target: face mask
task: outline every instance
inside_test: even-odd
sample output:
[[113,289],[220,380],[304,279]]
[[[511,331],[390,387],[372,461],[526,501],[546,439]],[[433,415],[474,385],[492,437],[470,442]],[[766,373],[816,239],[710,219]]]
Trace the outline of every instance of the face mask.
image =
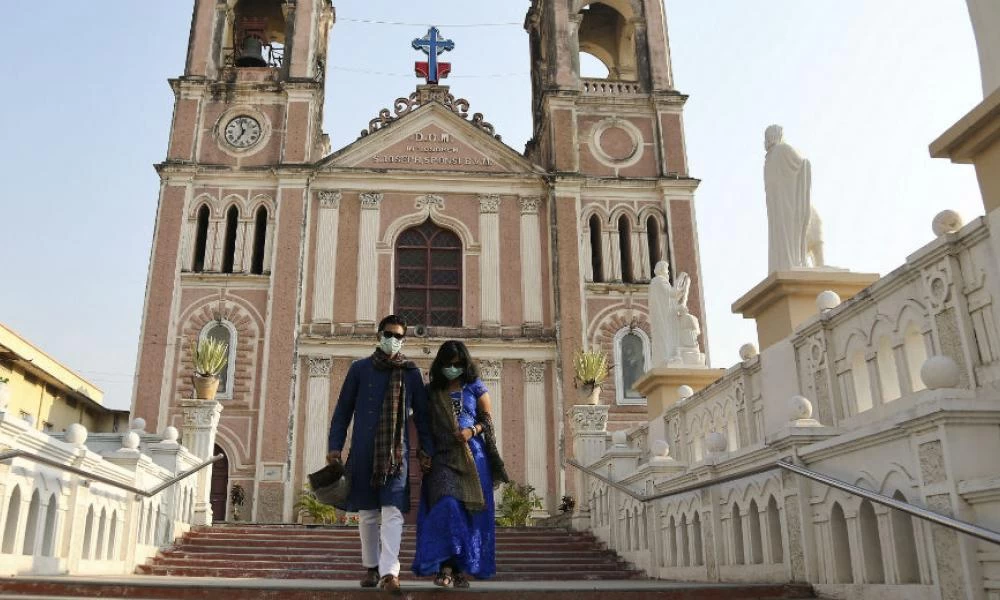
[[387,338],[382,338],[379,344],[379,346],[385,354],[391,357],[399,352],[403,345],[403,340],[398,340],[392,337]]
[[442,369],[442,371],[445,377],[450,380],[453,380],[460,376],[464,371],[461,367],[451,366],[447,366]]

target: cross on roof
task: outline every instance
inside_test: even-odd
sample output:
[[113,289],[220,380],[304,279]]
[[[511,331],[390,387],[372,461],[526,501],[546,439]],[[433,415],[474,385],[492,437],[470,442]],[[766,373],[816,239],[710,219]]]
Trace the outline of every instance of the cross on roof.
[[447,77],[451,69],[450,63],[444,62],[438,62],[438,56],[447,51],[454,50],[455,44],[451,39],[442,39],[439,30],[432,26],[424,37],[413,40],[412,47],[423,52],[428,55],[428,62],[415,62],[415,70],[418,77],[425,78],[428,84],[437,84],[439,80]]

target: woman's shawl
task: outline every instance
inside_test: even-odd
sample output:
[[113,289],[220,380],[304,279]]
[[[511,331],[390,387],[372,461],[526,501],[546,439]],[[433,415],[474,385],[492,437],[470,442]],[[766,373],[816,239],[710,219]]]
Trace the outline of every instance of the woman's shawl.
[[446,476],[448,490],[436,489],[429,490],[434,501],[442,495],[451,495],[464,504],[468,511],[481,511],[486,507],[478,472],[468,443],[460,443],[454,435],[458,430],[458,424],[448,392],[444,390],[435,390],[430,392],[431,426],[435,444],[434,462],[446,467],[451,472],[451,477]]

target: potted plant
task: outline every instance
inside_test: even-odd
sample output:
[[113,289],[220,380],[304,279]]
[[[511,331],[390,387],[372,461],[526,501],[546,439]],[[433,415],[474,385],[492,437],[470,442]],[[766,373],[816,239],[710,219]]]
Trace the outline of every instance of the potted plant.
[[193,379],[197,399],[214,400],[217,392],[220,380],[218,375],[226,366],[228,359],[228,344],[211,338],[205,338],[196,344],[192,342],[192,355],[195,372]]
[[574,358],[574,383],[578,391],[578,396],[581,403],[594,405],[598,404],[601,389],[601,385],[608,375],[610,367],[606,353],[600,350],[582,350],[577,352]]
[[496,510],[495,520],[497,525],[503,527],[522,527],[527,526],[532,512],[542,508],[541,498],[536,494],[533,486],[525,484],[523,485],[512,481],[504,486],[501,495],[501,501]]
[[333,524],[338,521],[336,509],[332,506],[323,503],[318,500],[312,490],[307,487],[304,487],[294,505],[294,509],[301,515],[308,516],[313,524]]
[[4,377],[0,377],[0,412],[5,411],[9,403],[11,394],[9,383],[9,379]]
[[232,517],[234,521],[241,521],[241,510],[245,503],[246,495],[244,488],[239,484],[234,484],[230,490],[230,500],[232,507]]

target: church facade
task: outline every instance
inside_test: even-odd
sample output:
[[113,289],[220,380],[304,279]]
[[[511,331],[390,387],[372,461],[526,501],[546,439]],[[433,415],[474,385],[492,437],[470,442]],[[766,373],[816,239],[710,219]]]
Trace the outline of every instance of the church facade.
[[[622,429],[647,419],[645,401],[630,385],[649,367],[648,282],[659,259],[692,278],[688,306],[705,327],[694,201],[698,181],[688,174],[681,118],[686,97],[674,89],[662,0],[533,1],[525,22],[531,51],[533,136],[523,153],[506,146],[492,124],[446,86],[430,82],[373,114],[357,141],[331,153],[322,125],[328,43],[336,13],[328,0],[196,0],[185,72],[171,82],[176,99],[167,158],[157,166],[161,182],[132,408],[153,432],[182,424],[180,401],[192,397],[190,344],[206,336],[225,340],[231,349],[218,396],[223,407],[216,443],[227,459],[218,471],[217,520],[228,516],[226,487],[238,482],[247,492],[249,518],[260,521],[294,521],[292,506],[307,474],[323,464],[329,421],[350,362],[373,352],[376,322],[387,313],[399,313],[411,324],[403,353],[426,369],[442,340],[461,339],[471,348],[493,399],[502,451],[513,479],[533,485],[553,512],[562,495],[578,493],[560,465],[574,448],[567,410],[579,401],[573,378],[573,356],[579,349],[602,348],[615,366],[599,400],[610,407],[610,429]],[[610,70],[606,80],[580,77],[580,52],[597,56]]]

